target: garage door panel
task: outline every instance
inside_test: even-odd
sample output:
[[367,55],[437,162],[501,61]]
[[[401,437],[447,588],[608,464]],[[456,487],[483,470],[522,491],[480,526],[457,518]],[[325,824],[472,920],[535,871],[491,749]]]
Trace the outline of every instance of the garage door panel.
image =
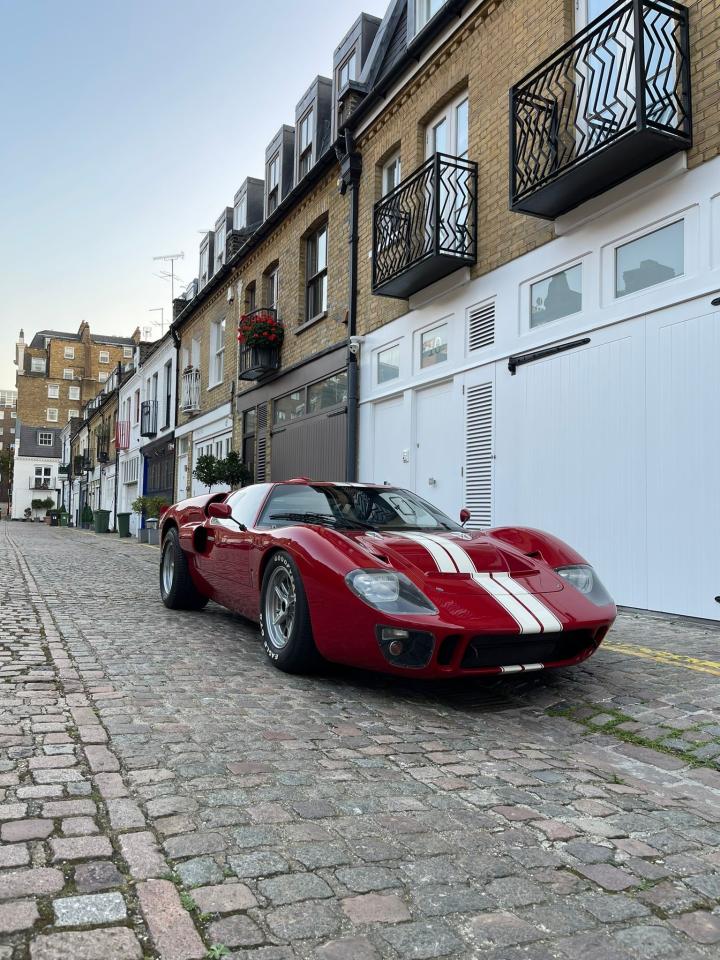
[[644,561],[638,562],[638,550],[645,551],[644,388],[643,320],[636,320],[591,335],[591,344],[520,367],[514,377],[499,365],[497,377],[496,506],[495,524],[514,523],[544,528],[568,541],[594,564],[619,603],[644,606],[647,592]]
[[709,311],[697,316],[698,305],[686,304],[647,319],[648,426],[648,541],[649,605],[652,609],[718,619],[720,608],[714,598],[720,594],[720,562],[717,557],[720,540],[720,441],[717,430],[720,423],[720,311]]

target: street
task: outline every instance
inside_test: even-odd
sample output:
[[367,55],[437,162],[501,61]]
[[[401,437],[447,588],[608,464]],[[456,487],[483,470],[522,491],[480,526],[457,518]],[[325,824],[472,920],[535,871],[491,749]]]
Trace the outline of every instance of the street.
[[4,521],[0,526],[0,671],[2,675],[0,791],[0,960],[185,960],[226,956],[257,960],[404,960],[441,957],[492,960],[686,960],[717,957],[720,929],[720,624],[624,612],[598,655],[574,670],[489,681],[421,684],[329,666],[318,677],[285,676],[267,664],[254,626],[211,603],[202,613],[171,613],[158,599],[158,548],[83,531]]

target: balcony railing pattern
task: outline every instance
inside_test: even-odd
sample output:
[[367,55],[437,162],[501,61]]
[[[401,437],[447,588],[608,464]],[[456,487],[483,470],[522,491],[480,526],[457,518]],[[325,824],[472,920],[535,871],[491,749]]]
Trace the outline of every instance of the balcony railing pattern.
[[475,264],[477,255],[477,163],[437,152],[375,205],[373,221],[373,293],[387,296],[406,297],[463,266]]
[[131,427],[129,421],[117,421],[115,429],[115,445],[117,450],[125,450],[129,448],[130,442],[130,431]]
[[201,377],[200,370],[194,367],[184,371],[182,375],[181,404],[180,405],[181,411],[185,413],[192,413],[200,410]]
[[56,489],[56,483],[53,478],[45,479],[43,478],[29,477],[29,489],[34,490],[52,490]]
[[[554,217],[648,166],[691,145],[691,107],[687,8],[671,0],[621,0],[590,24],[510,90],[511,130],[511,209],[548,217]],[[631,136],[640,137],[634,145],[625,141]],[[609,151],[612,144],[622,142],[617,151]]]
[[[240,356],[239,379],[252,381],[259,380],[280,368],[280,346],[254,346],[240,345]],[[269,317],[277,321],[277,309],[261,307],[245,315],[248,320],[254,318]]]
[[141,412],[140,435],[143,437],[153,437],[157,435],[158,404],[158,400],[147,400],[142,402],[141,407]]

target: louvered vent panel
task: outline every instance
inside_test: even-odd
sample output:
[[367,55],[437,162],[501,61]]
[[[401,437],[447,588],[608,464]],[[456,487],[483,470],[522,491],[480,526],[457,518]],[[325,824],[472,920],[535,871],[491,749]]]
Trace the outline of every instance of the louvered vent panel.
[[264,482],[266,478],[267,440],[267,403],[261,403],[257,409],[257,439],[256,462],[255,468],[256,476],[256,482]]
[[492,345],[495,341],[495,299],[483,302],[468,309],[468,349],[471,352]]
[[471,511],[472,517],[467,526],[474,528],[490,527],[492,521],[492,388],[492,383],[488,383],[469,387],[467,392],[466,429],[465,506]]

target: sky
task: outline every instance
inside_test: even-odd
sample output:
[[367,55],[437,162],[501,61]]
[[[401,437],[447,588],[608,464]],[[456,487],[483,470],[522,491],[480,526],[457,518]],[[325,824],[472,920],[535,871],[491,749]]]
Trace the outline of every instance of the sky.
[[152,308],[163,307],[166,327],[171,315],[170,283],[156,276],[166,267],[152,257],[183,252],[186,258],[174,265],[185,284],[197,275],[201,233],[211,228],[246,176],[263,177],[264,150],[282,123],[294,124],[294,107],[317,74],[331,76],[334,49],[362,10],[382,17],[386,0],[215,0],[0,0],[0,389],[15,386],[14,347],[21,326],[27,342],[35,331],[46,328],[75,331],[84,319],[94,331],[128,336],[161,318]]

